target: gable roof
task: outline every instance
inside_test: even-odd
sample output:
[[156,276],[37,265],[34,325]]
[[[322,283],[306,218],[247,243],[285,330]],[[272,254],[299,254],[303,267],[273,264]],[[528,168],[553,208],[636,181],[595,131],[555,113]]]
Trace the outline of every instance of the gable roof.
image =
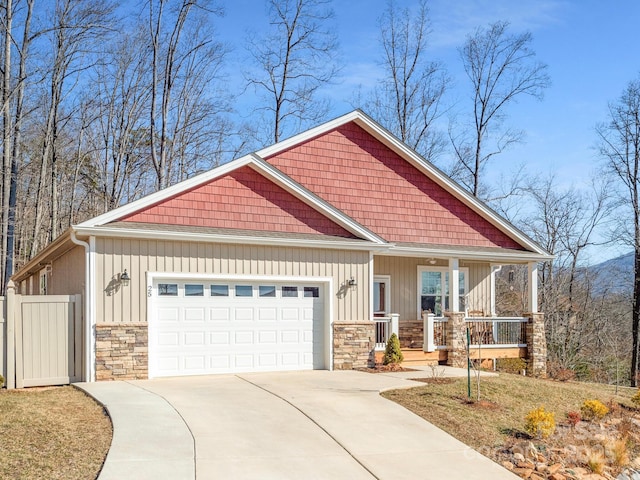
[[273,145],[260,150],[256,154],[268,160],[275,156],[329,132],[337,129],[349,123],[353,123],[369,134],[444,190],[454,196],[460,203],[473,211],[499,230],[517,242],[521,246],[547,260],[554,257],[523,232],[457,183],[433,164],[429,162],[362,111],[355,110],[333,120]]
[[[392,247],[394,243],[403,244],[402,250],[406,252],[411,249],[406,244],[415,243],[417,253],[422,250],[418,244],[439,244],[438,239],[428,238],[417,241],[405,238],[387,239],[376,229],[376,225],[368,225],[350,215],[347,206],[336,205],[322,194],[304,185],[280,166],[270,164],[274,158],[296,147],[349,124],[355,125],[379,142],[399,159],[405,162],[441,192],[445,192],[457,200],[459,207],[457,212],[450,211],[455,217],[463,210],[475,213],[488,227],[512,240],[513,244],[494,245],[499,248],[505,248],[511,250],[524,249],[540,260],[552,258],[542,247],[467,191],[436,167],[427,161],[360,110],[356,110],[319,126],[199,175],[77,225],[73,228],[87,232],[95,227],[106,227],[110,223],[130,219],[136,214],[177,197],[240,169],[247,167],[261,175],[354,236],[377,245]],[[493,246],[483,244],[479,247]]]
[[[246,167],[272,182],[299,201],[308,206],[354,236],[378,244],[386,243],[381,237],[359,224],[336,208],[279,171],[254,154],[250,154],[187,180],[157,192],[76,225],[76,229],[85,230],[90,228],[106,226],[111,223],[129,219],[134,222],[141,220],[142,212],[162,204],[166,204],[177,197],[216,181],[227,175],[235,173]],[[163,217],[157,211],[153,218]],[[145,218],[146,222],[151,219]]]

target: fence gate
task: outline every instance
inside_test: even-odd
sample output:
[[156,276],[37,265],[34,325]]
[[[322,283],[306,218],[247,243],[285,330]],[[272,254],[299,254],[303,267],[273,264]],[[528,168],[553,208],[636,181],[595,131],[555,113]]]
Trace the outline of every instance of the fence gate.
[[[5,301],[6,313],[6,356],[7,386],[11,388],[13,382],[11,377],[15,374],[15,384],[16,388],[68,384],[82,379],[82,323],[82,295],[13,295],[10,288]],[[13,324],[13,336],[9,327]]]

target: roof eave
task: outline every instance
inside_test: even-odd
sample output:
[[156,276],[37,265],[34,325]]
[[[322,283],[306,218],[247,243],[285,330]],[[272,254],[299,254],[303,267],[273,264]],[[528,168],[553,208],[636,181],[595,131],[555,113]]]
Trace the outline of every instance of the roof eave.
[[313,248],[377,251],[382,251],[389,247],[387,243],[383,245],[365,240],[357,241],[344,241],[333,239],[311,239],[272,237],[264,236],[256,237],[247,235],[191,232],[179,232],[156,230],[150,230],[101,227],[82,227],[78,225],[74,229],[77,234],[100,237],[112,237],[146,239],[178,241],[189,241],[211,243],[241,244]]

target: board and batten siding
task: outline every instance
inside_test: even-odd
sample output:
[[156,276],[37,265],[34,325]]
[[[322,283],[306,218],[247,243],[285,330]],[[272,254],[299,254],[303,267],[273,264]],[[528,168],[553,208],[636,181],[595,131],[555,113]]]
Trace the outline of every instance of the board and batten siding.
[[[318,277],[333,277],[333,320],[338,321],[356,321],[369,320],[369,293],[367,287],[369,276],[369,252],[326,249],[204,243],[194,242],[136,239],[96,238],[96,323],[126,323],[147,321],[146,272],[247,275]],[[118,276],[126,269],[131,279],[128,287],[119,286]],[[352,276],[357,280],[359,287],[346,289],[340,287]]]
[[[440,261],[433,265],[429,264],[426,258],[379,256],[374,256],[374,275],[389,275],[391,284],[391,312],[400,314],[400,320],[419,320],[417,309],[418,302],[417,297],[417,272],[418,266],[447,268],[448,263]],[[469,269],[469,310],[482,310],[490,313],[490,274],[491,268],[488,263],[479,263],[460,261],[460,267]]]
[[[47,276],[47,295],[72,295],[84,293],[85,273],[85,249],[81,246],[75,246],[57,258],[51,261],[51,268]],[[20,282],[20,293],[24,295],[40,295],[40,273],[47,268],[45,266],[40,270],[35,272]]]

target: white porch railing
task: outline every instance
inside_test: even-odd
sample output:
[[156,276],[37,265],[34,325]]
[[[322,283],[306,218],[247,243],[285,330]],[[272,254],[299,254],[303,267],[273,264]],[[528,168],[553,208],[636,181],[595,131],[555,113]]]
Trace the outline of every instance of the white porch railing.
[[429,313],[423,313],[423,351],[428,352],[432,352],[439,349],[445,349],[447,345],[447,331],[446,327],[447,321],[447,317],[437,317],[433,314]]
[[[470,327],[471,341],[471,347],[481,345],[486,348],[503,348],[526,347],[526,326],[529,318],[519,317],[465,317],[465,324]],[[432,352],[441,349],[446,349],[449,342],[447,335],[447,317],[436,317],[432,314],[424,313],[423,318],[425,335],[423,348],[424,352]]]
[[470,342],[471,346],[476,346],[480,345],[486,348],[503,348],[526,347],[526,326],[529,318],[519,317],[467,317],[465,320],[466,325],[470,327]]
[[374,317],[373,320],[375,324],[375,337],[376,335],[375,346],[375,350],[385,350],[386,344],[392,333],[399,334],[399,314],[393,314],[383,317]]

